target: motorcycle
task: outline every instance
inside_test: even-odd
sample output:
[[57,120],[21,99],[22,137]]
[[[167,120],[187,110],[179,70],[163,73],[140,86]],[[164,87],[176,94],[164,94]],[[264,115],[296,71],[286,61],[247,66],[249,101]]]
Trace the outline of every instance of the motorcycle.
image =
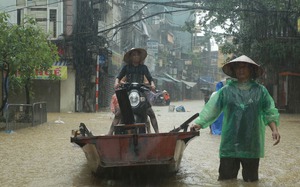
[[122,115],[121,124],[115,126],[115,134],[123,134],[130,133],[127,131],[131,130],[136,131],[133,133],[146,133],[146,125],[148,117],[147,114],[147,109],[151,106],[147,98],[146,92],[150,92],[150,88],[143,84],[138,83],[134,82],[132,83],[126,83],[122,84],[120,88],[116,91],[116,95],[118,99],[119,104]]
[[163,93],[162,91],[157,90],[154,97],[153,96],[152,105],[157,106],[165,106],[166,104],[166,102],[164,98]]
[[205,105],[207,103],[213,91],[211,89],[204,87],[202,88],[200,88],[200,89],[204,95],[204,97]]

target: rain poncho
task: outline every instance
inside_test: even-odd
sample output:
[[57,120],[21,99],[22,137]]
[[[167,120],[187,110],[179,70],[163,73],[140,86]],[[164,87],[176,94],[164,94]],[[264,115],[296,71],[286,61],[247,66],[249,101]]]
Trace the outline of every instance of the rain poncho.
[[279,123],[279,114],[277,109],[275,108],[274,101],[265,87],[253,81],[242,84],[238,84],[237,81],[231,81],[212,96],[204,108],[199,114],[199,116],[195,121],[196,124],[200,124],[204,129],[215,121],[223,110],[224,115],[220,148],[220,158],[228,157],[239,158],[257,158],[264,157],[265,127],[271,122],[275,122],[278,127]]

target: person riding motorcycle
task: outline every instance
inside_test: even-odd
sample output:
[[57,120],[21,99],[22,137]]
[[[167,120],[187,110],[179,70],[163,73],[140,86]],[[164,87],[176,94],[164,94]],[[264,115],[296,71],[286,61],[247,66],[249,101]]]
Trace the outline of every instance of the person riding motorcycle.
[[143,64],[144,61],[147,56],[147,51],[141,48],[133,48],[126,53],[123,60],[126,64],[121,70],[121,71],[118,75],[115,81],[115,89],[117,89],[120,85],[120,80],[124,77],[126,76],[127,80],[127,82],[134,82],[143,83],[144,79],[144,75],[145,76],[150,84],[151,89],[155,91],[155,85],[153,81],[153,79],[149,71],[147,66]]
[[[121,81],[125,76],[126,78],[126,82],[130,83],[135,82],[142,84],[144,83],[144,77],[146,78],[150,85],[151,90],[155,90],[155,85],[152,77],[147,66],[145,64],[144,66],[144,61],[147,56],[147,52],[145,49],[139,48],[134,48],[125,53],[123,61],[127,64],[125,64],[116,78],[114,88],[117,89],[119,88],[122,82]],[[150,105],[148,109],[147,110],[147,115],[150,117],[151,123],[155,132],[155,133],[159,133],[158,125],[156,117],[154,112],[150,104],[148,105]]]

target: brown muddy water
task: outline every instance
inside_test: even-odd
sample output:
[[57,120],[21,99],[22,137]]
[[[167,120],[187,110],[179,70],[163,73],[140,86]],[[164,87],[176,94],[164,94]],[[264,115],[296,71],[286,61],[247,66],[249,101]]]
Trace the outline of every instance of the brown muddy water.
[[[261,158],[259,174],[260,179],[258,182],[250,183],[243,182],[240,172],[237,180],[222,182],[217,181],[219,160],[218,155],[218,149],[220,141],[220,136],[210,135],[208,129],[201,130],[200,136],[193,139],[188,145],[184,153],[179,172],[174,176],[158,178],[151,178],[141,179],[135,176],[123,180],[101,179],[92,175],[87,165],[86,159],[84,154],[80,148],[70,143],[71,130],[78,128],[80,122],[84,122],[94,135],[107,134],[112,118],[112,114],[108,112],[99,112],[95,113],[48,113],[48,123],[37,126],[16,130],[11,133],[0,131],[0,187],[70,187],[115,186],[119,187],[128,186],[140,186],[185,187],[208,186],[236,186],[240,187],[247,186],[253,187],[280,186],[300,186],[300,115],[295,115],[281,114],[281,125],[279,128],[282,138],[280,144],[276,146],[272,145],[271,131],[267,128],[266,135],[266,139],[265,158]],[[161,132],[167,132],[178,126],[203,107],[203,101],[186,101],[182,102],[170,103],[176,106],[183,105],[187,112],[169,112],[167,106],[159,107],[153,107],[157,116]],[[58,120],[64,123],[57,123]]]

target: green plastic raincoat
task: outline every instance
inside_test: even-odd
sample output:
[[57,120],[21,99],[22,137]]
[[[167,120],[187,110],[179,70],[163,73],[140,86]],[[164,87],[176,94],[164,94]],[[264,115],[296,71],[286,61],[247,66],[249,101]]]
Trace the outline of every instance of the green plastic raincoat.
[[195,121],[195,123],[205,128],[212,124],[218,117],[223,110],[224,115],[220,148],[220,158],[228,157],[235,158],[259,158],[264,157],[265,127],[271,122],[275,122],[277,127],[279,124],[279,115],[278,111],[275,107],[273,100],[266,88],[262,85],[254,81],[251,81],[245,84],[240,84],[236,81],[231,81],[214,95],[213,95],[205,106],[203,110],[199,113],[199,117]]

